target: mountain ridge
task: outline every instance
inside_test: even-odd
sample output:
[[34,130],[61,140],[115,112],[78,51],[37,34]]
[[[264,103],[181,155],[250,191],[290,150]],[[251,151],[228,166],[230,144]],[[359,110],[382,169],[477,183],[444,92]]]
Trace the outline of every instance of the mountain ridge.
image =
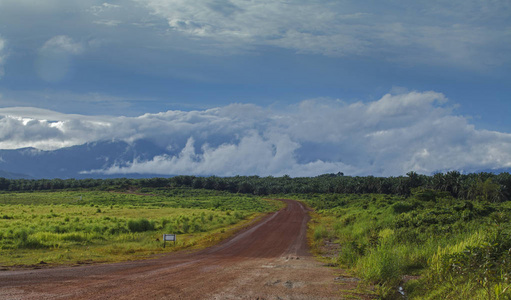
[[158,174],[118,174],[112,175],[81,173],[85,171],[105,169],[114,165],[123,165],[136,159],[141,160],[151,160],[154,156],[169,152],[149,141],[145,140],[138,140],[132,143],[128,143],[124,141],[100,141],[53,150],[41,150],[29,147],[25,148],[4,150],[0,150],[0,177],[15,179],[20,178],[36,179],[43,178],[56,178],[67,179],[127,177],[133,178],[160,177],[166,177]]

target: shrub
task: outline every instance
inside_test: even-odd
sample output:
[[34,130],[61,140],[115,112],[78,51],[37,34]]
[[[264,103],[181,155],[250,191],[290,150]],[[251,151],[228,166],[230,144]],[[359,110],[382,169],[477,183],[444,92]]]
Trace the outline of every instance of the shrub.
[[42,248],[46,247],[46,246],[42,244],[36,239],[30,236],[29,237],[29,232],[25,229],[19,229],[14,232],[13,237],[15,240],[15,246],[13,247],[20,249],[20,248],[33,249]]
[[357,241],[353,240],[354,241],[347,242],[343,244],[338,256],[338,262],[348,267],[352,267],[356,264],[358,260],[364,253],[365,249],[364,245],[359,244]]
[[195,223],[194,222],[192,227],[194,233],[195,232],[201,232],[205,231],[200,224]]
[[188,221],[185,220],[183,223],[181,229],[182,227],[182,232],[184,233],[188,233],[190,229],[190,223],[189,225]]
[[31,238],[26,239],[28,240],[23,241],[19,241],[16,246],[17,248],[34,249],[45,248],[48,246],[41,244],[38,240]]
[[412,195],[417,199],[421,201],[436,201],[436,199],[438,196],[438,191],[430,189],[416,188],[417,189],[412,189]]
[[327,237],[328,233],[327,229],[323,226],[319,226],[314,229],[313,237],[315,241],[318,241],[322,239],[323,238]]
[[502,295],[511,296],[511,283],[510,279],[511,275],[511,241],[509,235],[499,230],[492,239],[477,246],[473,246],[467,247],[461,252],[445,255],[442,259],[442,278],[453,282],[457,282],[461,280],[475,282],[480,289],[484,290],[488,299],[499,299]]
[[132,220],[128,221],[128,228],[130,232],[142,232],[154,230],[155,225],[154,222],[152,222],[144,218],[140,218],[142,219]]
[[410,202],[400,201],[395,203],[391,206],[394,213],[399,214],[403,213],[408,212],[415,209],[417,205],[415,204],[417,203]]

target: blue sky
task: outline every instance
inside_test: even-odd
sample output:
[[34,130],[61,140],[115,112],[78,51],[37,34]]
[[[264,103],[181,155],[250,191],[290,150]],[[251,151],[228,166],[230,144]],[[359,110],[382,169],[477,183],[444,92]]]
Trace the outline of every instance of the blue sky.
[[[79,133],[84,138],[70,139],[62,126],[58,141],[40,132],[35,134],[22,122],[15,130],[10,120],[35,119],[44,127],[53,122],[85,121],[95,116],[104,122],[114,118],[135,119],[141,115],[172,111],[184,113],[197,112],[208,115],[212,108],[230,112],[233,103],[246,104],[241,111],[263,111],[269,125],[259,130],[260,143],[270,142],[274,126],[285,126],[274,120],[301,117],[303,107],[315,103],[311,110],[338,111],[339,115],[319,127],[317,134],[325,140],[300,137],[291,131],[282,132],[293,145],[287,159],[298,165],[317,162],[334,164],[342,162],[355,172],[388,175],[405,174],[407,168],[427,173],[449,169],[472,170],[511,166],[511,161],[505,153],[509,146],[511,99],[511,3],[507,1],[346,1],[138,0],[128,1],[0,0],[0,106],[3,110],[4,129],[0,136],[0,144],[5,149],[28,146],[50,149],[103,139],[134,140],[134,136],[97,133],[85,125]],[[392,158],[402,166],[392,170],[382,162],[391,157],[367,149],[374,141],[356,141],[352,133],[330,132],[327,127],[348,128],[346,111],[365,113],[352,107],[379,107],[383,103],[390,105],[399,104],[403,114],[414,115],[416,106],[423,109],[421,124],[429,128],[429,136],[419,135],[402,142],[407,150],[445,153],[459,149],[452,156],[468,156],[455,164],[424,163],[416,165],[403,155]],[[185,150],[190,137],[201,156],[205,145],[240,145],[245,136],[255,143],[257,138],[248,132],[251,126],[240,126],[238,115],[229,115],[231,126],[245,128],[239,132],[225,132],[211,140],[200,131],[190,131],[173,149]],[[420,148],[417,143],[439,134],[429,122],[443,122],[446,118],[463,122],[471,131],[460,132],[462,141],[450,135],[435,149]],[[495,136],[490,142],[502,146],[487,164],[473,164],[483,159],[484,151],[460,147],[482,133]],[[265,175],[282,173],[275,164],[265,169],[244,169],[239,172]],[[416,123],[405,118],[402,123],[393,125],[392,129],[415,128]],[[367,136],[388,129],[384,122],[373,126]],[[347,144],[354,143],[366,148],[360,158]],[[319,169],[299,174],[311,175],[330,168]],[[394,114],[380,113],[388,118],[397,119]],[[393,101],[387,102],[386,95],[394,96]],[[490,143],[483,137],[481,147]],[[389,147],[397,141],[388,140]],[[126,164],[134,167],[135,160]]]

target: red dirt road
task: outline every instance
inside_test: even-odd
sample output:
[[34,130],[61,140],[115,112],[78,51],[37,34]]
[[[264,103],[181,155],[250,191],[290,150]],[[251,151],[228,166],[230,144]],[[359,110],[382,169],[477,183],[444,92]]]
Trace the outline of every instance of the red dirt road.
[[216,246],[199,252],[172,254],[155,259],[112,264],[33,270],[0,272],[0,299],[344,299],[346,295],[355,296],[356,292],[349,291],[354,283],[349,281],[340,284],[333,279],[337,276],[332,269],[326,267],[312,258],[308,252],[306,240],[306,231],[309,218],[306,210],[301,203],[290,200],[282,200],[287,203],[287,207],[269,216],[249,229]]

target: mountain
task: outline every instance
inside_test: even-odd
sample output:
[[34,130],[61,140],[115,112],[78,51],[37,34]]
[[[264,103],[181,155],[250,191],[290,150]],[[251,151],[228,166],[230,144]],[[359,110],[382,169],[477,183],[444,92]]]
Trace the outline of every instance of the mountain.
[[[54,178],[66,179],[71,178],[81,179],[86,178],[116,178],[120,177],[137,178],[166,177],[171,177],[171,175],[151,174],[116,174],[112,175],[96,174],[81,174],[80,172],[85,171],[105,169],[115,165],[124,166],[135,159],[142,161],[149,160],[158,155],[166,154],[170,156],[179,155],[179,146],[173,151],[160,146],[149,140],[138,140],[131,143],[120,141],[105,141],[90,143],[49,151],[45,151],[32,148],[27,148],[11,150],[0,150],[0,177],[12,179],[27,178],[27,179]],[[492,173],[511,172],[510,167],[492,170],[485,169],[473,170],[465,170],[461,173],[480,172],[488,172]],[[450,170],[440,170],[439,172],[445,173]],[[328,174],[332,176],[339,174]],[[195,150],[200,153],[200,149]]]
[[86,171],[98,169],[104,169],[116,164],[123,165],[127,162],[132,162],[136,157],[140,160],[146,160],[165,153],[169,154],[168,151],[147,140],[139,140],[133,143],[129,143],[122,141],[107,141],[90,143],[49,151],[45,151],[32,148],[27,148],[11,150],[0,150],[0,177],[13,178],[60,178],[64,179],[71,178],[101,178],[118,177],[143,178],[161,176],[156,174],[135,174],[125,175],[121,174],[112,176],[99,174],[80,174],[81,171]]

